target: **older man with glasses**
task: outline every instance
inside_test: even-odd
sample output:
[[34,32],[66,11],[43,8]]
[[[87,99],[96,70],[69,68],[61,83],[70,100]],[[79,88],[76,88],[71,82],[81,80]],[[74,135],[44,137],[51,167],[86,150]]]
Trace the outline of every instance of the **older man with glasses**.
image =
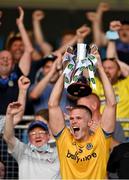
[[7,109],[6,116],[6,121],[4,131],[4,138],[8,146],[9,153],[11,153],[18,163],[19,169],[19,179],[59,179],[59,165],[56,147],[51,148],[48,142],[50,137],[49,132],[48,126],[42,121],[32,121],[28,128],[28,133],[29,143],[27,144],[22,143],[19,139],[16,138],[14,134],[13,121],[14,116],[19,113],[23,109],[22,105],[18,102],[14,102],[9,104]]

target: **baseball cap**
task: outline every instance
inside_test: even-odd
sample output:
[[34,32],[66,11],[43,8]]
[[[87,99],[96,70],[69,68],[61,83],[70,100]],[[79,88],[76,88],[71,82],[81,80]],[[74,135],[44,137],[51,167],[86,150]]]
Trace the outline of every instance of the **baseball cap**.
[[57,57],[57,56],[53,54],[50,54],[44,57],[43,58],[43,66],[45,66],[45,64],[49,61],[50,61],[54,62]]
[[38,127],[40,127],[44,130],[48,132],[49,132],[47,124],[46,125],[43,121],[37,120],[33,120],[35,121],[32,121],[28,128],[28,132],[30,132],[33,128]]

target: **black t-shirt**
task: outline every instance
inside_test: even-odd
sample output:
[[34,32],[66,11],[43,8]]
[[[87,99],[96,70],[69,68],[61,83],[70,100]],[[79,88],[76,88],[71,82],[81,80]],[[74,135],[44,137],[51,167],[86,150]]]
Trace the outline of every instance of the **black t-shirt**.
[[14,101],[17,101],[19,91],[18,86],[18,80],[21,75],[23,75],[23,74],[18,66],[19,65],[16,65],[12,72],[11,72],[9,77],[5,80],[0,77],[0,114],[5,115],[6,113],[6,111],[8,104]]
[[32,61],[30,71],[29,76],[28,76],[31,82],[32,85],[34,82],[37,71],[44,65],[44,60],[42,59],[38,61]]
[[129,143],[124,143],[120,144],[121,145],[115,147],[112,152],[109,159],[107,168],[108,172],[112,172],[113,173],[117,172],[119,178],[122,179],[129,179]]

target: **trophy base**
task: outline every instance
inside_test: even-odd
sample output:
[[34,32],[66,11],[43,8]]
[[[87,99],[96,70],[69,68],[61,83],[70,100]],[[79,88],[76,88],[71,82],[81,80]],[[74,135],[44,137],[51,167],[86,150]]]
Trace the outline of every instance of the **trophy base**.
[[75,82],[77,83],[72,83],[72,84],[68,86],[67,90],[70,95],[77,97],[82,97],[87,96],[92,93],[92,90],[90,86],[81,82]]

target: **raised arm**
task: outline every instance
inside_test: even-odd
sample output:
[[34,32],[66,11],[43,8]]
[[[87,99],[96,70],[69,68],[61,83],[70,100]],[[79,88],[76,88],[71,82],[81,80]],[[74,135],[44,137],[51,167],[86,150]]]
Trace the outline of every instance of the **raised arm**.
[[101,46],[101,36],[102,32],[100,26],[100,25],[97,18],[97,13],[95,12],[86,12],[86,16],[89,21],[91,21],[92,25],[91,23],[92,27],[93,39],[93,43],[95,43],[98,47]]
[[1,20],[2,15],[2,11],[0,9],[0,27],[2,25]]
[[22,8],[20,7],[18,7],[19,13],[19,15],[20,13],[19,18],[16,19],[16,22],[22,38],[24,44],[25,50],[24,48],[24,52],[21,58],[19,63],[19,67],[20,67],[23,73],[23,74],[27,76],[29,74],[31,63],[31,54],[33,50],[33,48],[27,33],[23,23],[24,16],[24,12]]
[[50,96],[49,103],[48,101],[49,113],[49,124],[53,134],[56,135],[60,132],[61,132],[64,127],[65,127],[64,116],[62,111],[60,105],[59,105],[63,89],[64,85],[64,74],[61,74],[61,75],[56,83]]
[[29,95],[31,99],[35,99],[39,98],[48,84],[52,78],[55,74],[57,69],[56,70],[57,61],[60,61],[61,60],[61,56],[59,53],[58,56],[54,63],[53,62],[52,68],[49,73],[38,82],[34,87],[30,93],[30,95]]
[[[111,58],[113,57],[118,58],[116,48],[115,40],[110,40],[109,38],[107,46],[106,57]],[[121,25],[120,21],[111,21],[109,26],[109,30],[112,31],[114,31],[115,32],[120,30],[121,26]]]
[[108,58],[117,58],[116,47],[115,42],[113,41],[108,41],[107,47],[106,56]]
[[21,111],[14,116],[14,118],[13,122],[14,126],[16,125],[21,121],[24,114],[26,101],[26,97],[28,88],[30,84],[30,80],[26,77],[25,76],[21,76],[18,81],[19,90],[18,101],[22,106],[22,111]]
[[117,61],[119,65],[121,70],[121,74],[125,77],[129,76],[129,65],[117,59],[116,61]]
[[41,25],[40,23],[43,18],[44,20],[45,15],[43,11],[39,10],[37,10],[33,12],[32,16],[32,20],[34,33],[35,39],[37,43],[40,47],[43,54],[45,56],[51,53],[52,51],[52,46],[48,43],[46,42],[44,38],[43,33],[41,30]]
[[102,65],[100,56],[98,52],[99,51],[95,51],[93,54],[96,56],[97,60],[97,69],[103,85],[105,97],[106,97],[106,103],[105,108],[102,114],[101,123],[102,128],[107,132],[112,132],[114,131],[116,116],[116,103],[115,96],[112,85],[111,84],[104,70],[103,65]]
[[80,26],[76,31],[76,34],[74,35],[72,39],[65,44],[58,48],[55,52],[60,52],[58,53],[64,54],[68,47],[73,46],[78,43],[83,43],[85,38],[89,35],[90,31],[91,31],[89,27],[85,25]]
[[108,42],[107,41],[105,37],[105,34],[102,29],[102,16],[105,11],[109,10],[109,5],[106,3],[102,2],[102,4],[101,2],[97,8],[96,12],[90,12],[86,13],[86,18],[87,16],[88,20],[90,20],[92,24],[93,38],[93,42],[99,47],[104,45]]
[[[110,7],[108,3],[106,2],[101,2],[97,8],[97,12],[96,10],[97,15],[98,23],[100,27],[100,34],[101,32],[100,36],[101,44],[99,45],[104,46],[107,44],[107,39],[105,38],[105,34],[103,30],[103,26],[102,28],[103,24],[102,25],[103,20],[103,14],[108,11],[109,11]],[[97,37],[97,32],[96,34],[96,39]],[[97,27],[97,24],[96,25]]]
[[84,24],[85,25],[83,25],[76,30],[77,39],[77,43],[84,43],[85,38],[89,35],[91,31],[90,27],[88,27],[88,26]]
[[[121,74],[125,77],[127,77],[129,74],[129,65],[128,65],[120,60],[119,61],[116,49],[116,45],[115,40],[109,40],[107,45],[107,49],[106,54],[107,54],[106,57],[109,58],[116,58],[116,62],[117,61],[119,65],[121,70]],[[119,32],[119,31],[121,27],[121,22],[119,21],[111,21],[110,23],[110,27],[108,28],[112,31],[115,31]]]
[[63,45],[58,48],[55,52],[59,53],[64,54],[64,53],[67,49],[68,47],[73,46],[77,43],[78,37],[76,34],[74,37],[73,35],[73,37],[70,41]]
[[4,129],[4,136],[3,134],[4,139],[6,142],[10,150],[13,150],[15,146],[15,141],[16,143],[15,138],[14,131],[14,127],[13,123],[14,117],[15,116],[22,111],[23,111],[22,106],[19,102],[12,102],[14,103],[10,103],[7,108],[6,115],[6,117]]

